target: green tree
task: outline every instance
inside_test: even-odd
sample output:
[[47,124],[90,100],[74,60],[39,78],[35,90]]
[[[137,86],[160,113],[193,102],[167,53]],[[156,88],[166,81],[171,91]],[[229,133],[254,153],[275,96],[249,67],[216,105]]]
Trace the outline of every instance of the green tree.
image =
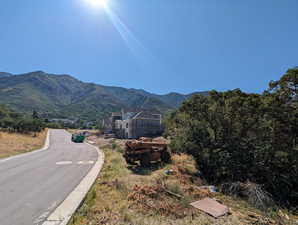
[[39,117],[38,112],[34,110],[32,114],[32,118],[35,119],[39,119]]
[[194,156],[201,171],[210,182],[217,183],[249,180],[256,183],[263,184],[268,191],[280,202],[298,204],[298,192],[296,188],[298,184],[298,160],[297,137],[298,112],[297,107],[297,80],[298,68],[290,69],[279,81],[270,82],[270,88],[261,95],[244,93],[237,89],[232,91],[222,92],[211,91],[207,97],[197,95],[184,102],[178,111],[169,115],[166,123],[167,127],[167,134],[172,137],[171,149],[178,152],[185,152]]

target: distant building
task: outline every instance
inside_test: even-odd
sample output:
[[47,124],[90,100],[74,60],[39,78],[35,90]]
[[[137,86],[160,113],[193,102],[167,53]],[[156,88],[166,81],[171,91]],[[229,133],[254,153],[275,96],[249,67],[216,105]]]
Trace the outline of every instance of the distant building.
[[49,119],[49,122],[59,123],[66,124],[72,124],[76,123],[76,120],[64,119],[55,118],[53,119]]
[[113,113],[112,113],[110,121],[111,121],[111,127],[113,132],[115,132],[116,128],[116,121],[122,120],[123,116],[122,118],[122,112],[115,112]]
[[161,114],[157,114],[149,112],[143,111],[138,111],[134,112],[130,111],[126,112],[123,110],[118,113],[113,113],[110,119],[111,123],[112,132],[115,133],[118,138],[127,139],[137,139],[141,137],[152,137],[156,136],[161,135],[162,131],[162,118]]
[[109,118],[107,118],[103,119],[102,123],[102,127],[105,133],[112,133],[112,124],[110,116]]

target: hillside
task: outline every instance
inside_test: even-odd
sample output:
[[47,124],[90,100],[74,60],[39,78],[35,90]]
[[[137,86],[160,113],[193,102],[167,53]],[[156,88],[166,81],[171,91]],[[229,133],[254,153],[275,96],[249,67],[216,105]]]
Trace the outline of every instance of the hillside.
[[157,95],[141,90],[121,88],[122,87],[112,87],[82,82],[69,75],[60,75],[48,74],[42,71],[38,71],[29,73],[17,75],[13,75],[8,73],[0,72],[0,104],[6,104],[14,110],[19,112],[30,113],[35,110],[41,113],[46,114],[50,117],[76,117],[93,119],[102,117],[108,113],[119,110],[122,108],[137,108],[162,112],[168,111],[177,107],[186,99],[193,95],[184,95],[176,93],[172,93],[167,95]]
[[3,77],[13,76],[12,75],[12,74],[4,72],[0,72],[0,78]]
[[143,90],[137,89],[129,89],[145,96],[152,97],[160,100],[161,101],[174,108],[178,108],[181,104],[181,103],[195,94],[199,94],[205,96],[209,95],[208,94],[208,92],[197,92],[186,95],[181,94],[173,92],[165,95],[161,95],[155,94],[150,93]]

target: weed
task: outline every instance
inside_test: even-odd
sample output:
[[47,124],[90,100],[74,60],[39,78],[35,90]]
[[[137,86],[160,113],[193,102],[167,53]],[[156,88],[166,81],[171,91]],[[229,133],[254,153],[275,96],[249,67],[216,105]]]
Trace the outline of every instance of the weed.
[[117,148],[117,144],[116,143],[112,143],[112,145],[111,145],[113,150],[115,150]]
[[168,180],[170,181],[166,181],[164,184],[164,188],[165,188],[169,191],[178,195],[183,195],[184,193],[184,192],[181,187],[181,185],[177,182],[179,181],[172,180]]

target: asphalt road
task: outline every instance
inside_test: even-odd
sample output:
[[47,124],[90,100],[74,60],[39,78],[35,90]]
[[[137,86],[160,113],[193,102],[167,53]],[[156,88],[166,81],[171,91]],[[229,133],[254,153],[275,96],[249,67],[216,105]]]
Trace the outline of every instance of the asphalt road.
[[0,225],[41,225],[45,220],[75,188],[90,170],[97,159],[98,155],[96,151],[93,147],[86,144],[76,144],[71,142],[71,135],[67,132],[63,130],[50,130],[50,146],[48,150],[38,152],[11,159],[7,161],[0,161]]

